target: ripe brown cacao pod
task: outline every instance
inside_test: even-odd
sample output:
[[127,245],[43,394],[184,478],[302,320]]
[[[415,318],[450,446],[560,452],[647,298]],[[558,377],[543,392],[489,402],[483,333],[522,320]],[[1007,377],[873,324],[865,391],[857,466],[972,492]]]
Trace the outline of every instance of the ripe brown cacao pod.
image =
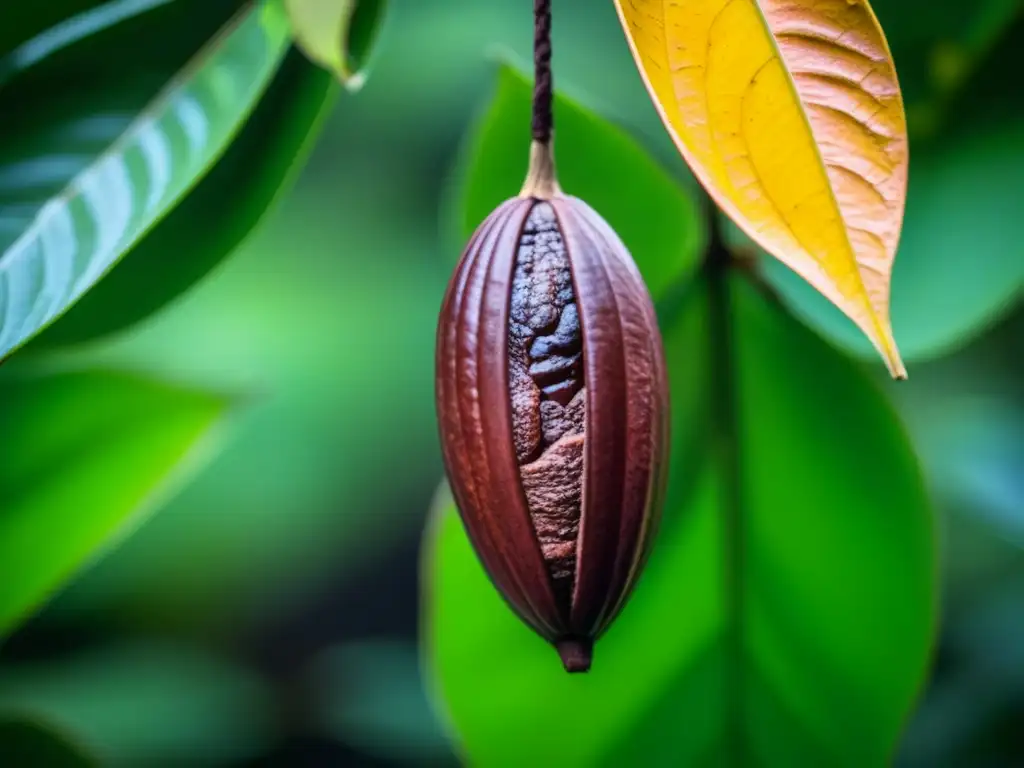
[[651,299],[630,254],[608,224],[582,200],[562,194],[554,180],[549,151],[535,145],[531,175],[522,195],[500,205],[475,231],[449,284],[439,319],[436,364],[436,395],[443,454],[452,491],[474,549],[497,588],[523,621],[558,648],[567,671],[589,669],[593,642],[621,611],[644,565],[656,531],[667,463],[668,393],[661,340]]

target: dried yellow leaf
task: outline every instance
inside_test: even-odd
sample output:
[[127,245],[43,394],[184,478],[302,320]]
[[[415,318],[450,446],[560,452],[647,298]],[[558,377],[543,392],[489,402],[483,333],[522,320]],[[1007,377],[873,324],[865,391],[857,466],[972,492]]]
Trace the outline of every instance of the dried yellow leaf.
[[634,58],[664,123],[686,161],[718,204],[757,243],[797,272],[857,323],[882,354],[894,378],[907,376],[892,334],[889,315],[890,279],[905,207],[908,160],[906,120],[894,64],[882,31],[867,0],[615,0]]

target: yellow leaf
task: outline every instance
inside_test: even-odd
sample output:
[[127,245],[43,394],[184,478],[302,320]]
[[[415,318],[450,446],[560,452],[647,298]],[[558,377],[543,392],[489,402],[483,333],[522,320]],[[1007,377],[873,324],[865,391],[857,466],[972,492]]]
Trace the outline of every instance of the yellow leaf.
[[356,90],[362,85],[364,77],[360,69],[374,33],[384,0],[283,0],[289,16],[295,41],[309,59],[331,71],[349,90]]
[[867,0],[614,0],[632,52],[652,98],[680,152],[717,203],[755,241],[798,273],[857,323],[879,350],[895,378],[907,376],[893,338],[889,315],[890,275],[902,225],[907,183],[908,147],[904,109],[891,53]]

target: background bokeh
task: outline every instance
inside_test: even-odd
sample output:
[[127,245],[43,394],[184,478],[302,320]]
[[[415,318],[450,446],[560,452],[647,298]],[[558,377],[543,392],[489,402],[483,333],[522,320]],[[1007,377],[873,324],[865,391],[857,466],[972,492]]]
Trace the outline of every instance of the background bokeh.
[[[158,373],[164,378],[245,394],[216,455],[159,511],[59,595],[0,649],[0,705],[29,706],[67,725],[117,766],[445,765],[455,762],[423,692],[417,652],[419,539],[442,472],[433,415],[433,340],[437,309],[462,236],[448,209],[462,140],[495,86],[495,53],[526,61],[532,32],[523,0],[392,0],[366,87],[338,100],[295,186],[238,251],[191,291],[131,330],[64,355],[62,360]],[[919,274],[897,275],[893,299],[897,338],[922,351],[906,385],[889,385],[880,362],[866,356],[864,365],[896,405],[915,443],[939,517],[944,618],[934,675],[900,750],[900,766],[1014,766],[1024,764],[1024,345],[1024,320],[1019,307],[1024,217],[1024,15],[1018,2],[874,0],[896,56],[925,181],[963,174],[953,195],[913,181],[909,209],[921,208],[921,229],[944,228],[926,241],[931,261],[913,263]],[[637,77],[611,2],[555,0],[558,86],[632,129],[673,174],[686,177]],[[768,269],[799,315],[839,345],[860,344],[843,322],[784,275]],[[980,307],[955,344],[933,342],[949,308],[967,302]],[[955,279],[957,272],[991,274],[995,288]],[[977,205],[978,193],[998,185],[1000,206]],[[970,132],[981,118],[993,121],[995,137]],[[525,140],[507,151],[525,158]],[[211,228],[223,212],[210,207]]]

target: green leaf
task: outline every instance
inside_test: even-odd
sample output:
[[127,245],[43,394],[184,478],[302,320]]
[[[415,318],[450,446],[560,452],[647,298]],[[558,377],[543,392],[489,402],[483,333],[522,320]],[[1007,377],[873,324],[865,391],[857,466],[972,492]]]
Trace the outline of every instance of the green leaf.
[[172,480],[178,480],[207,455],[210,445],[202,440],[229,407],[225,397],[119,373],[79,372],[0,380],[0,432],[6,447],[0,467],[0,621],[0,639],[109,544],[143,519],[174,487]]
[[[0,128],[0,359],[54,320],[94,284],[174,206],[223,153],[275,75],[288,46],[288,23],[276,2],[248,4],[217,31],[205,27],[231,7],[223,3],[208,4],[208,16],[195,16],[197,4],[187,2],[160,6],[135,18],[121,19],[78,42],[49,51],[63,27],[51,29],[0,60],[0,72],[15,70],[19,61],[30,64],[0,89],[0,110],[18,116]],[[192,25],[181,41],[162,44],[187,22]],[[35,58],[24,54],[25,46],[49,53]],[[103,13],[109,5],[85,13]]]
[[327,68],[350,90],[357,90],[365,80],[364,69],[377,34],[385,8],[385,0],[284,0],[296,42],[312,61]]
[[3,765],[20,766],[27,768],[92,768],[97,765],[92,759],[86,757],[77,747],[72,745],[61,735],[40,723],[33,720],[2,718],[0,722],[0,759]]
[[[693,195],[681,186],[623,130],[559,93],[555,99],[555,152],[559,179],[564,192],[584,199],[602,215],[621,237],[640,268],[656,300],[671,285],[695,270],[706,241],[698,206]],[[507,63],[500,66],[496,90],[488,108],[468,138],[452,196],[459,240],[464,241],[499,203],[518,194],[525,178],[530,140],[531,84]]]
[[916,462],[892,411],[854,366],[744,281],[697,285],[677,313],[662,313],[673,400],[673,448],[664,522],[648,567],[622,616],[596,647],[593,671],[587,675],[566,676],[551,649],[509,612],[478,564],[454,509],[447,507],[426,542],[426,639],[436,681],[470,762],[483,765],[525,765],[538,759],[561,766],[628,765],[886,766],[926,672],[935,620],[935,559],[931,519]]
[[[273,703],[267,684],[250,671],[222,658],[181,645],[133,642],[100,647],[54,659],[21,662],[0,670],[0,707],[33,715],[56,725],[81,739],[105,766],[194,766],[233,765],[268,749],[276,738]],[[36,763],[5,762],[0,742],[0,764],[14,768],[35,768]]]
[[[287,54],[279,70],[253,112],[221,158],[189,194],[145,235],[114,269],[62,317],[33,340],[26,350],[37,350],[76,344],[114,332],[145,318],[191,287],[238,247],[291,186],[335,100],[337,88],[328,73],[310,65],[301,53],[293,49]],[[218,211],[212,227],[210,211]]]

